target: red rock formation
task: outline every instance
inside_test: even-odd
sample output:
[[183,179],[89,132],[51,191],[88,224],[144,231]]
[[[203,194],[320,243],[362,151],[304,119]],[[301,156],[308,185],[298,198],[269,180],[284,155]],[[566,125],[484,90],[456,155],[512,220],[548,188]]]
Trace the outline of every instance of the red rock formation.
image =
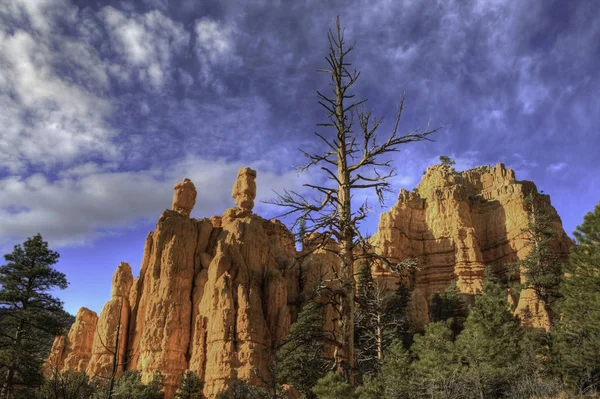
[[[91,375],[105,373],[111,356],[100,343],[114,343],[119,320],[122,327],[120,357],[127,351],[126,368],[139,370],[145,382],[158,370],[164,375],[166,399],[172,398],[179,378],[185,370],[193,370],[205,383],[204,393],[211,398],[224,388],[228,379],[234,376],[260,385],[267,375],[274,348],[284,340],[299,309],[298,303],[314,297],[316,286],[336,288],[335,271],[339,265],[334,243],[312,252],[311,240],[319,240],[319,235],[306,239],[303,259],[298,259],[293,236],[281,222],[262,218],[252,213],[256,192],[255,171],[244,167],[239,172],[232,194],[237,206],[209,219],[194,220],[189,216],[195,203],[196,191],[192,182],[186,179],[176,185],[172,209],[164,211],[146,241],[140,276],[133,281],[129,266],[122,263],[114,274],[112,297],[103,310],[98,323],[88,310],[81,310],[67,340],[57,337],[49,362],[56,363],[61,369],[86,370]],[[428,321],[427,302],[435,292],[443,290],[455,279],[462,293],[475,294],[481,291],[484,266],[489,265],[500,274],[505,273],[508,264],[523,258],[528,253],[520,231],[528,221],[523,197],[535,187],[532,182],[516,182],[513,171],[500,164],[457,173],[443,166],[430,167],[415,192],[401,191],[397,204],[381,216],[379,230],[373,241],[377,251],[397,262],[410,257],[419,259],[421,269],[408,277],[413,288],[411,310],[414,324],[419,327]],[[400,277],[379,266],[373,274],[391,287]],[[564,253],[568,247],[568,239],[562,230],[558,216],[554,213],[558,235],[555,246]],[[517,306],[519,313],[536,305],[535,298],[525,289]],[[334,330],[334,308],[326,309],[326,330]]]
[[[485,265],[489,266],[500,275],[506,275],[508,265],[524,258],[528,252],[522,231],[527,224],[527,213],[525,205],[525,196],[536,189],[532,182],[516,180],[513,170],[505,168],[502,163],[494,167],[479,167],[459,173],[446,166],[437,165],[429,168],[414,192],[400,191],[397,204],[380,216],[379,228],[374,240],[378,253],[397,261],[412,257],[420,260],[420,269],[411,276],[410,281],[415,290],[413,297],[419,296],[417,304],[413,304],[413,316],[418,326],[427,320],[427,302],[435,292],[444,290],[453,280],[463,294],[476,294],[481,292]],[[547,199],[548,206],[555,220],[557,234],[556,243],[558,252],[567,254],[570,241],[562,229],[560,219]],[[382,279],[395,280],[387,270],[379,269],[374,273]],[[527,301],[533,300],[527,295]]]
[[[88,375],[106,378],[110,377],[114,371],[118,373],[123,370],[123,366],[126,361],[126,355],[130,312],[129,299],[129,294],[133,281],[131,268],[126,262],[121,262],[113,276],[111,299],[104,305],[99,318],[92,348],[92,355],[86,371]],[[116,361],[117,368],[113,371],[113,361]]]
[[91,357],[93,342],[98,320],[98,314],[82,306],[78,312],[74,323],[71,327],[67,337],[63,336],[56,337],[49,357],[45,364],[45,374],[48,375],[55,371],[62,371],[69,370],[77,372],[85,372]]

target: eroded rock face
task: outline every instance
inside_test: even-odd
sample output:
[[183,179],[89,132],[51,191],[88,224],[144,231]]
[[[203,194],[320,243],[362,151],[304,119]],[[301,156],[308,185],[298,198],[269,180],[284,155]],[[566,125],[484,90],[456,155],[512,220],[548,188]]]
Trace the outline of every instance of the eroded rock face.
[[[166,399],[172,399],[180,376],[187,370],[193,370],[205,383],[204,394],[213,399],[234,375],[260,385],[267,374],[274,350],[285,339],[302,303],[310,299],[326,300],[315,295],[316,286],[326,284],[335,290],[335,272],[339,266],[339,258],[334,254],[337,244],[331,239],[325,247],[309,253],[315,244],[325,237],[317,234],[305,239],[302,259],[298,259],[293,235],[279,220],[266,220],[251,213],[256,194],[255,171],[244,167],[239,172],[232,193],[238,207],[228,209],[220,216],[197,220],[189,218],[197,195],[193,184],[187,179],[176,185],[172,210],[165,210],[146,240],[140,274],[134,281],[129,265],[122,263],[113,276],[112,296],[98,319],[93,312],[82,308],[68,337],[57,337],[48,362],[57,364],[61,369],[86,370],[89,375],[105,373],[112,357],[100,343],[115,342],[117,325],[121,325],[119,356],[126,369],[139,370],[146,383],[157,370],[163,374]],[[411,322],[416,329],[428,322],[428,302],[435,292],[443,290],[454,280],[463,294],[472,295],[481,292],[485,264],[500,274],[505,273],[508,264],[527,256],[527,249],[520,230],[528,223],[523,197],[536,187],[530,182],[517,182],[513,171],[500,164],[457,173],[446,167],[430,167],[415,192],[401,191],[397,204],[381,216],[379,230],[373,241],[377,251],[396,262],[410,257],[419,259],[421,270],[403,277],[414,290],[411,295]],[[518,312],[541,309],[530,290],[523,290],[516,306]],[[380,265],[374,272],[374,277],[394,289],[399,277]],[[569,242],[555,213],[557,231],[556,248],[566,253]],[[337,329],[335,310],[329,304],[325,309],[325,331]],[[533,316],[532,324],[544,322],[543,317]],[[326,347],[325,356],[333,355],[333,347]]]
[[195,204],[197,192],[193,183],[188,178],[184,178],[182,182],[178,183],[173,187],[175,191],[172,204],[172,210],[176,211],[185,216],[189,216]]
[[48,375],[55,371],[64,371],[69,370],[77,372],[85,372],[91,357],[93,342],[98,320],[97,314],[89,309],[83,307],[78,310],[74,324],[71,327],[67,336],[60,336],[56,337],[49,357],[44,368],[45,374]]
[[[133,281],[131,266],[122,261],[113,275],[111,300],[105,304],[100,314],[94,339],[91,358],[86,370],[88,375],[108,378],[114,371],[118,374],[122,371],[126,360],[129,321],[130,315],[129,294]],[[115,360],[117,366],[115,370],[113,364]]]
[[132,287],[130,294],[132,306],[128,351],[131,359],[126,368],[140,370],[143,382],[149,381],[156,370],[160,370],[163,375],[166,392],[170,394],[175,391],[179,377],[188,367],[188,348],[191,332],[192,294],[196,265],[195,251],[197,246],[198,232],[197,224],[190,218],[176,211],[166,210],[161,216],[154,231],[147,238],[139,279]]
[[256,186],[255,179],[257,174],[255,170],[245,167],[247,168],[241,168],[238,172],[237,178],[232,191],[232,196],[235,200],[237,207],[243,210],[250,211],[254,208],[254,200],[256,197]]
[[218,235],[213,247],[208,249],[208,256],[204,256],[209,265],[198,273],[195,298],[199,298],[194,320],[189,368],[205,380],[205,396],[214,397],[236,373],[239,378],[261,384],[261,378],[267,378],[268,365],[272,357],[272,348],[283,340],[288,333],[291,320],[288,305],[287,282],[277,262],[276,253],[284,250],[271,241],[268,232],[270,222],[254,215],[237,218],[222,218],[223,225],[212,232]]
[[[438,165],[428,168],[421,182],[413,192],[401,190],[397,203],[380,217],[379,228],[374,241],[379,253],[396,261],[412,257],[420,261],[420,270],[407,278],[410,284],[427,301],[437,292],[443,290],[454,280],[462,293],[471,295],[481,293],[485,266],[489,266],[499,275],[506,275],[508,266],[524,258],[529,252],[521,230],[528,224],[525,197],[532,191],[537,191],[535,185],[528,181],[517,181],[513,170],[505,168],[502,163],[494,167],[480,167],[458,173],[447,167]],[[567,255],[569,243],[558,216],[545,197],[555,223],[557,235],[555,242],[557,252]],[[382,279],[394,280],[393,276],[383,268],[374,272]],[[422,324],[428,320],[425,314],[415,314],[412,318]],[[420,305],[414,305],[414,309],[424,309],[423,300],[419,300]]]

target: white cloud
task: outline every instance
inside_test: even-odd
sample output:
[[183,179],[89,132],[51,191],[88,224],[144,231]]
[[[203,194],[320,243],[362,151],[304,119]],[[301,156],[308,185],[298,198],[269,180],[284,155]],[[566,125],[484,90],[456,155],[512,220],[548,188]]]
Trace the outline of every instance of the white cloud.
[[234,27],[225,25],[206,17],[196,20],[195,28],[196,40],[196,55],[201,67],[199,76],[204,84],[212,86],[219,91],[223,91],[222,84],[214,77],[214,68],[226,68],[232,66],[239,66],[242,62],[240,57],[235,54],[235,45],[232,37],[235,31]]
[[[65,60],[61,57],[76,57],[72,62],[77,65],[77,59],[89,57],[94,61],[94,53],[84,46],[66,42],[64,53],[56,52],[48,38],[21,30],[12,33],[0,32],[0,84],[0,118],[3,128],[3,133],[0,137],[0,168],[4,167],[15,172],[29,164],[47,166],[59,163],[70,163],[82,154],[98,154],[105,156],[115,155],[115,148],[110,141],[115,132],[107,126],[104,119],[111,111],[111,105],[105,98],[69,81],[64,79],[55,72],[52,64]],[[106,78],[101,67],[96,65],[89,76],[91,80],[97,80],[96,87],[106,85]],[[80,61],[80,69],[91,65]]]
[[3,194],[0,198],[0,242],[30,236],[39,232],[54,245],[70,245],[88,242],[96,237],[102,230],[133,226],[139,219],[156,220],[164,209],[170,208],[173,192],[173,185],[185,177],[191,178],[197,189],[198,195],[192,217],[205,217],[222,213],[226,208],[234,206],[231,190],[239,168],[249,166],[258,169],[257,185],[258,189],[255,210],[259,213],[280,213],[259,202],[273,197],[272,190],[281,190],[285,188],[299,189],[302,183],[308,179],[308,175],[298,177],[294,171],[280,175],[269,171],[273,166],[264,160],[246,165],[239,162],[228,163],[222,160],[212,161],[189,157],[171,166],[167,172],[157,169],[152,169],[135,172],[110,172],[90,162],[64,171],[57,180],[50,181],[41,173],[25,178],[13,176],[0,180],[0,190]]
[[111,6],[107,6],[102,9],[102,15],[108,29],[113,49],[122,56],[128,67],[127,69],[113,68],[112,72],[121,79],[127,80],[131,77],[129,71],[133,69],[136,73],[141,82],[148,82],[155,88],[161,88],[168,78],[171,69],[173,55],[183,51],[189,43],[190,35],[181,24],[173,21],[158,10],[154,10],[142,15],[133,14],[129,16]]
[[43,34],[49,34],[54,28],[57,15],[72,22],[76,18],[77,8],[72,6],[65,0],[3,0],[0,12],[0,16],[9,19],[15,19],[22,23],[30,25],[33,30]]
[[568,165],[566,162],[559,162],[550,164],[547,168],[546,168],[548,172],[553,173],[557,173],[565,169]]

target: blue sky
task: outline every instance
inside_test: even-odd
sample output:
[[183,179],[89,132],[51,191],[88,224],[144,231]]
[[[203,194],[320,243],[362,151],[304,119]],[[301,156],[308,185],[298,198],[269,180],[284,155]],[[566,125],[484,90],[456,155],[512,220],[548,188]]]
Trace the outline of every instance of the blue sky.
[[[212,216],[234,205],[230,195],[237,168],[248,165],[258,169],[258,200],[270,199],[272,190],[297,188],[317,175],[297,175],[292,166],[303,163],[297,148],[318,150],[319,140],[312,134],[325,115],[316,102],[316,90],[327,90],[327,76],[314,71],[325,66],[326,34],[339,14],[349,42],[357,42],[350,61],[363,73],[356,87],[356,96],[367,98],[375,114],[387,118],[380,130],[389,132],[399,98],[406,91],[406,107],[400,127],[403,133],[428,124],[446,126],[433,143],[412,144],[393,157],[399,176],[393,180],[394,191],[416,186],[423,170],[442,154],[456,158],[458,169],[501,162],[516,170],[517,178],[532,180],[551,197],[569,234],[600,199],[600,98],[600,2],[593,0],[564,1],[510,0],[250,1],[140,0],[136,1],[64,0],[0,0],[0,253],[10,252],[13,245],[38,232],[62,255],[57,268],[66,273],[71,286],[58,294],[72,314],[82,305],[98,311],[110,295],[111,276],[120,261],[128,261],[138,273],[144,241],[162,211],[170,206],[174,183],[189,176],[199,191],[192,217]],[[280,211],[259,203],[255,211],[268,218]],[[363,229],[374,232],[378,217],[374,214]],[[394,204],[394,195],[388,196],[387,206]]]

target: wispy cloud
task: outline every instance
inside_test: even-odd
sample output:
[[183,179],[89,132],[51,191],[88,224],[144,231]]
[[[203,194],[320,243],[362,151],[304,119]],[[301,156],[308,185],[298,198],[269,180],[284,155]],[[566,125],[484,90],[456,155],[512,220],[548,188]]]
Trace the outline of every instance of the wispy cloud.
[[141,15],[128,15],[112,7],[108,6],[102,9],[103,17],[111,39],[111,43],[116,53],[120,54],[127,67],[118,70],[117,75],[122,79],[126,81],[131,78],[131,72],[135,72],[140,82],[149,82],[152,87],[156,89],[161,88],[166,81],[172,78],[172,57],[181,51],[189,45],[190,35],[182,25],[173,21],[158,10],[151,11]]
[[184,177],[190,178],[196,186],[198,195],[192,217],[205,217],[221,214],[227,208],[235,205],[230,193],[239,168],[249,166],[258,169],[257,186],[257,212],[276,215],[278,211],[260,203],[273,197],[273,190],[282,191],[284,187],[301,190],[300,186],[309,176],[297,177],[294,172],[279,174],[271,171],[272,165],[265,161],[246,164],[221,160],[206,160],[188,157],[172,165],[168,171],[153,169],[135,172],[119,172],[103,169],[97,165],[89,163],[63,171],[59,177],[52,181],[42,174],[35,174],[26,178],[11,177],[0,180],[0,190],[3,194],[0,198],[0,242],[41,232],[53,245],[63,246],[89,242],[101,235],[103,230],[130,226],[141,220],[153,220],[165,209],[170,208],[174,185]]

